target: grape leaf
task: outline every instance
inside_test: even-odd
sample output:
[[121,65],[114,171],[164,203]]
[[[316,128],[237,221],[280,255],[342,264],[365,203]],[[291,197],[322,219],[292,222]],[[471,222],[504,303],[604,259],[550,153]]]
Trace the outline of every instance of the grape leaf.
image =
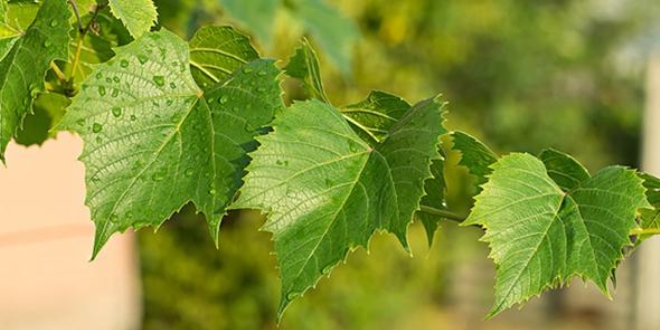
[[278,1],[272,0],[221,0],[224,9],[235,19],[239,22],[239,25],[243,26],[254,32],[258,40],[268,49],[271,44],[275,18],[278,5]]
[[440,136],[443,132],[441,102],[433,99],[416,104],[390,130],[386,140],[373,148],[358,137],[337,109],[318,100],[296,103],[275,120],[273,133],[257,138],[262,147],[249,155],[254,159],[247,169],[246,182],[238,199],[232,207],[260,209],[268,213],[268,220],[264,228],[274,233],[275,248],[282,275],[282,297],[279,309],[280,316],[291,301],[314,285],[322,275],[327,275],[335,265],[345,258],[349,250],[361,245],[367,247],[369,239],[376,230],[381,229],[394,233],[406,248],[406,230],[423,194],[424,181],[431,177],[430,166],[432,160],[439,158],[437,151]]
[[150,29],[158,19],[158,14],[155,6],[152,0],[108,0],[111,11],[114,16],[122,21],[132,36],[136,38],[149,31]]
[[461,152],[461,159],[458,165],[462,165],[466,167],[470,173],[476,177],[476,183],[479,187],[488,181],[487,177],[492,171],[490,166],[497,161],[497,155],[493,152],[484,144],[480,141],[466,133],[460,131],[452,132],[452,136],[454,144],[452,149]]
[[563,191],[569,191],[579,186],[581,182],[586,181],[589,177],[589,173],[579,162],[569,155],[553,149],[546,149],[539,154],[539,158],[544,164],[550,177],[558,184]]
[[283,107],[277,77],[280,73],[271,60],[255,60],[236,71],[213,90],[203,93],[195,83],[190,71],[188,49],[185,42],[170,32],[163,30],[156,33],[147,33],[129,45],[116,49],[117,55],[109,62],[99,65],[96,71],[83,82],[81,91],[74,99],[60,126],[79,133],[86,142],[81,159],[86,164],[87,202],[97,229],[94,246],[94,257],[114,232],[122,232],[130,227],[159,226],[174,212],[190,201],[206,216],[211,234],[216,243],[220,221],[228,204],[241,184],[240,178],[248,159],[245,153],[255,147],[254,136],[260,134],[262,126],[270,122],[276,110]]
[[635,225],[636,210],[647,206],[641,179],[633,171],[620,167],[608,167],[583,180],[569,192],[564,192],[558,184],[551,179],[543,162],[528,154],[512,154],[502,158],[492,166],[493,171],[478,197],[470,215],[463,225],[481,225],[487,230],[482,240],[489,243],[491,250],[490,256],[497,265],[496,301],[489,315],[492,316],[515,304],[523,302],[547,289],[563,285],[573,276],[580,276],[594,282],[604,294],[609,295],[607,284],[615,267],[622,258],[622,248],[631,244],[628,234]]
[[20,127],[23,119],[26,115],[32,112],[32,100],[39,92],[44,91],[44,78],[52,60],[57,59],[66,59],[68,55],[67,47],[68,39],[68,19],[70,14],[65,0],[46,0],[40,8],[34,21],[21,37],[13,41],[9,50],[0,62],[0,159],[4,163],[5,159],[4,152],[9,141]]
[[291,77],[299,79],[302,83],[305,90],[311,97],[316,98],[324,102],[329,103],[329,101],[322,84],[319,61],[316,53],[307,40],[305,38],[301,47],[297,48],[294,54],[285,68],[285,73]]
[[2,61],[5,57],[11,50],[14,44],[19,38],[20,37],[10,37],[6,38],[0,39],[0,61]]
[[426,193],[421,202],[422,208],[422,212],[418,212],[416,215],[423,225],[427,236],[427,241],[429,246],[432,245],[435,233],[439,226],[439,223],[442,217],[431,213],[423,208],[432,208],[436,210],[447,210],[445,196],[446,183],[444,176],[444,154],[440,149],[439,151],[441,158],[434,160],[431,166],[431,170],[432,178],[426,181],[424,189]]
[[361,137],[370,143],[378,143],[386,138],[389,130],[411,107],[408,102],[397,96],[378,91],[372,91],[366,99],[358,103],[346,106],[342,110],[342,112]]
[[256,51],[252,46],[248,38],[231,27],[203,27],[198,30],[189,42],[192,73],[197,83],[205,90],[212,88],[219,82],[228,76],[239,67],[259,57]]
[[[660,179],[647,173],[642,173],[638,176],[644,181],[644,186],[646,189],[646,196],[651,206],[650,208],[640,210],[640,227],[643,229],[660,229]],[[649,234],[643,234],[638,236],[636,243],[639,244],[644,240],[653,236]]]

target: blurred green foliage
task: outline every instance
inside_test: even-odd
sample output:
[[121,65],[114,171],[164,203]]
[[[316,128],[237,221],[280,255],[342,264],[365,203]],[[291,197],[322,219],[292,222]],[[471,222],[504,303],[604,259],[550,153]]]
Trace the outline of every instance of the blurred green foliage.
[[[329,2],[358,24],[361,35],[354,50],[352,69],[349,78],[327,63],[322,67],[328,96],[336,104],[351,104],[363,98],[372,88],[392,92],[413,101],[441,92],[450,103],[449,129],[462,129],[482,139],[497,152],[524,151],[536,153],[547,146],[573,154],[593,171],[610,163],[637,164],[641,113],[643,106],[643,63],[622,51],[629,42],[646,31],[660,10],[660,3],[654,0],[616,1],[541,0],[532,2],[483,0],[463,1],[410,0],[394,2],[383,0],[337,0]],[[256,231],[264,220],[252,213],[236,214],[223,222],[218,251],[208,237],[205,225],[188,209],[155,234],[144,233],[140,235],[145,299],[145,329],[274,329],[279,286],[269,234]],[[447,301],[452,282],[451,268],[474,249],[476,232],[444,224],[437,235],[434,246],[428,251],[421,225],[414,224],[410,236],[416,258],[411,259],[390,236],[378,236],[372,241],[369,257],[364,250],[357,250],[316,289],[292,305],[285,315],[280,329],[416,329],[428,318],[428,308]],[[217,0],[157,1],[162,25],[188,37],[201,25],[233,23]],[[291,56],[305,30],[280,12],[273,30],[274,42],[261,54],[278,58]],[[463,171],[447,171],[449,207],[465,211],[474,189]],[[263,27],[253,27],[258,36],[265,34]],[[311,42],[316,45],[325,43],[312,35]],[[449,163],[456,164],[456,154],[449,154]],[[321,50],[322,61],[333,55]],[[265,39],[256,43],[270,45]]]

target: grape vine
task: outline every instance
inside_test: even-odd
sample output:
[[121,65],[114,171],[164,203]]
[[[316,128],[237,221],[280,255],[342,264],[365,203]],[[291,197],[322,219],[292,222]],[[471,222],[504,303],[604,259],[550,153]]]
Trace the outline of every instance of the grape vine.
[[[624,257],[624,248],[638,245],[645,239],[660,232],[660,179],[632,169],[612,165],[591,175],[574,157],[550,148],[537,155],[516,153],[500,156],[469,134],[444,127],[445,102],[438,95],[413,103],[385,92],[374,91],[359,103],[341,106],[331,104],[323,86],[316,53],[305,39],[283,67],[259,55],[246,35],[229,26],[202,26],[188,42],[164,28],[155,26],[158,12],[152,1],[45,0],[40,3],[0,2],[0,157],[4,164],[7,144],[22,134],[24,120],[37,106],[45,107],[55,121],[49,134],[66,129],[82,137],[85,147],[80,159],[86,166],[87,204],[96,227],[93,256],[97,255],[113,234],[145,227],[157,228],[189,202],[205,215],[211,236],[218,245],[220,224],[229,209],[258,209],[268,216],[264,228],[272,233],[282,279],[282,293],[279,318],[290,303],[331,272],[355,247],[367,247],[375,231],[391,232],[407,250],[406,229],[415,218],[423,223],[430,241],[441,220],[482,227],[498,272],[491,316],[578,277],[593,281],[606,296],[613,271]],[[444,155],[452,149],[462,154],[459,165],[467,168],[479,186],[472,211],[465,217],[448,210],[445,201]],[[299,80],[309,99],[285,104],[284,76]],[[240,3],[228,1],[230,11],[240,11]],[[444,135],[451,138],[452,146],[442,143]]]

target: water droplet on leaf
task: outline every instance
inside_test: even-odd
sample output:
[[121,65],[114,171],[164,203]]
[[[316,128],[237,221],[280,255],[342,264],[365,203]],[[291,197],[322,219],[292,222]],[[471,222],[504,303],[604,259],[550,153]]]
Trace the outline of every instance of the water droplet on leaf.
[[112,97],[117,97],[119,94],[119,90],[117,89],[113,89],[112,93],[111,94]]
[[119,107],[113,107],[112,109],[112,113],[114,117],[118,118],[121,117],[122,113],[122,109]]
[[191,176],[195,175],[194,174],[194,170],[193,169],[189,169],[185,171],[185,175],[190,177]]
[[222,104],[223,104],[227,103],[228,99],[228,97],[227,96],[223,96],[219,99],[219,103]]
[[129,61],[128,61],[124,59],[123,58],[120,62],[120,66],[123,68],[127,68],[129,65]]
[[253,72],[253,69],[248,67],[247,67],[243,69],[243,73],[247,74],[251,74],[249,73]]
[[267,75],[266,71],[261,70],[256,74],[259,76],[265,76]]
[[77,121],[76,119],[76,124],[80,126],[84,126],[85,124],[85,120],[83,119],[78,119]]
[[131,115],[130,117],[131,121],[134,121],[138,118],[134,115]]
[[164,86],[165,82],[165,80],[163,76],[153,76],[153,81],[156,85],[160,87]]
[[106,88],[103,86],[99,86],[98,88],[98,92],[100,96],[105,96],[106,94]]
[[175,83],[172,82],[169,84],[170,88],[175,89],[177,87]]
[[159,171],[154,173],[153,173],[151,178],[152,178],[153,181],[158,182],[163,181],[165,178],[165,174],[163,172]]
[[58,26],[59,22],[57,20],[53,19],[52,21],[51,19],[50,26],[50,27],[54,28]]
[[143,65],[148,61],[148,57],[144,55],[138,55],[138,61]]
[[264,87],[258,87],[257,90],[258,92],[262,93],[266,91],[266,88]]
[[52,46],[52,42],[49,40],[45,40],[43,44],[44,47],[48,48]]
[[98,133],[102,131],[103,127],[102,125],[98,123],[94,123],[92,127],[92,131],[95,133]]

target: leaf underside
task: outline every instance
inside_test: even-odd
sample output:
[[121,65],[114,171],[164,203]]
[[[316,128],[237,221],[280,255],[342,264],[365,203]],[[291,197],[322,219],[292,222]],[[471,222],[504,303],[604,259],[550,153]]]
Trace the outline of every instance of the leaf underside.
[[109,0],[108,2],[113,15],[122,21],[132,36],[137,39],[145,33],[149,32],[151,28],[158,19],[158,14],[155,6],[152,0]]
[[[493,170],[490,179],[476,199],[475,207],[464,225],[481,225],[487,230],[482,240],[489,243],[491,250],[490,256],[497,265],[496,301],[489,315],[492,316],[515,304],[521,303],[549,288],[564,284],[575,275],[594,282],[604,294],[609,295],[607,284],[612,275],[612,271],[623,257],[622,248],[631,244],[628,234],[635,225],[635,215],[637,210],[647,205],[641,180],[636,177],[636,172],[620,167],[608,167],[585,179],[566,193],[551,177],[542,161],[528,154],[513,154],[503,157],[492,166]],[[565,163],[554,167],[555,171],[572,167],[569,157],[564,157]]]

